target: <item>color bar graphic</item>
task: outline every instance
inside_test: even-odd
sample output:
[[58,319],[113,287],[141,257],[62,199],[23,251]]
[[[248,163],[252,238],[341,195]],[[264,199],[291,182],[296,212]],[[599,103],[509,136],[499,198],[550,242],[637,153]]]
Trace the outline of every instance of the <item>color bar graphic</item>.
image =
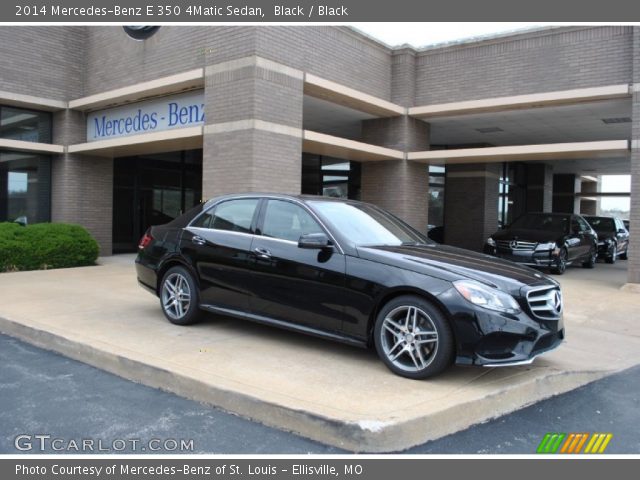
[[[535,453],[542,454],[553,454],[557,453],[564,454],[577,454],[581,453],[588,454],[599,454],[604,453],[613,436],[611,433],[571,433],[548,432],[544,436]],[[586,448],[583,449],[586,443]]]

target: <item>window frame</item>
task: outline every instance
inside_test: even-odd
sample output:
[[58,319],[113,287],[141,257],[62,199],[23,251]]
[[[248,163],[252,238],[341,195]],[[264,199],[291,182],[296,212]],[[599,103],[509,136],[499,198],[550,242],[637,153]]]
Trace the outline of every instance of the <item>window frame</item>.
[[257,235],[270,240],[286,242],[298,246],[298,241],[296,241],[269,236],[264,234],[264,227],[268,202],[273,201],[279,201],[292,204],[300,208],[309,215],[322,231],[332,242],[335,247],[337,243],[326,227],[314,213],[307,206],[302,203],[296,202],[286,198],[263,198],[260,207],[260,212],[257,223],[257,227],[255,231]]

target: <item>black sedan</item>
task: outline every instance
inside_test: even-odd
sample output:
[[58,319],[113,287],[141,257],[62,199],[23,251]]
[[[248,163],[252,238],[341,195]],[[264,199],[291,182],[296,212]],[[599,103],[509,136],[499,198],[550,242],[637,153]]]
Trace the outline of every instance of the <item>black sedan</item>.
[[582,216],[574,214],[556,213],[528,213],[521,216],[506,228],[495,233],[487,240],[484,249],[486,253],[522,264],[535,267],[547,267],[554,273],[559,274],[565,273],[566,267],[574,263],[581,263],[584,268],[593,268],[597,262],[598,243],[598,237],[596,233]]
[[452,364],[496,366],[530,363],[536,356],[558,346],[564,338],[561,291],[557,282],[534,270],[485,255],[436,244],[394,216],[370,204],[322,197],[255,194],[218,197],[198,206],[168,224],[150,228],[140,242],[136,265],[139,284],[159,297],[161,308],[168,320],[179,325],[195,323],[207,312],[232,316],[365,347],[373,345],[388,368],[401,376],[418,379],[434,376]]
[[624,260],[627,259],[629,239],[629,232],[625,227],[623,221],[615,217],[597,216],[585,216],[585,218],[597,233],[598,237],[598,256],[604,258],[607,263],[615,263],[617,258]]

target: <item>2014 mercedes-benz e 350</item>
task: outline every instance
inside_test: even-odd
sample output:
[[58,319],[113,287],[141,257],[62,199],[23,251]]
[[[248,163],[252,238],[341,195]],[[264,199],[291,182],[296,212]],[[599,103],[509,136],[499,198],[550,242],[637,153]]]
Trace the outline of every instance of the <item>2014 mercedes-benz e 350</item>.
[[564,338],[561,289],[556,281],[532,269],[483,254],[436,244],[385,210],[366,203],[325,197],[264,194],[244,194],[218,197],[196,207],[166,225],[151,227],[141,239],[136,263],[138,282],[159,297],[163,313],[173,324],[186,325],[199,321],[206,312],[237,317],[365,347],[372,346],[389,369],[404,377],[421,379],[437,375],[451,365],[507,366],[531,362],[537,355],[557,347]]

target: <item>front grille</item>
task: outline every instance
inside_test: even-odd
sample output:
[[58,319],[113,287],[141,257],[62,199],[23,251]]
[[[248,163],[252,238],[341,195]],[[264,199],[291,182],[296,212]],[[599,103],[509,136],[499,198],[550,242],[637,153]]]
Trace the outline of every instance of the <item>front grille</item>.
[[528,305],[533,315],[541,319],[556,319],[561,316],[563,307],[563,302],[561,290],[557,287],[548,286],[550,287],[542,287],[533,289],[527,292],[526,296]]
[[496,243],[497,247],[501,249],[506,249],[514,251],[525,251],[534,250],[538,243],[533,242],[529,242],[513,240],[498,240]]

